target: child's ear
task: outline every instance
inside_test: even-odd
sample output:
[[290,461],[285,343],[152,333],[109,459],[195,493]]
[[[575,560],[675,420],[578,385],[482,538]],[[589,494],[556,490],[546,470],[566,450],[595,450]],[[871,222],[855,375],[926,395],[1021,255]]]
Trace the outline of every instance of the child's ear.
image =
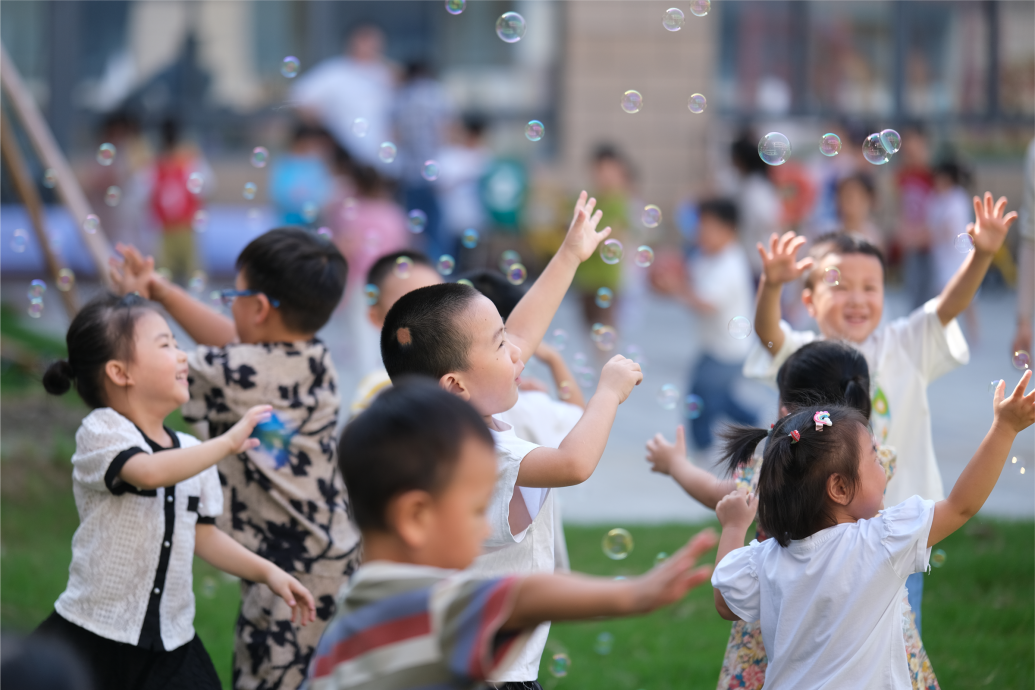
[[451,372],[444,375],[440,378],[439,382],[442,389],[461,398],[466,401],[470,401],[471,396],[469,391],[465,386],[463,381],[459,374]]
[[255,302],[256,309],[253,315],[254,319],[256,325],[261,325],[269,322],[271,318],[274,309],[268,298],[265,294],[259,293]]
[[133,380],[124,362],[116,360],[111,360],[106,363],[104,371],[107,377],[118,387],[126,387],[133,384]]
[[847,506],[851,500],[851,493],[843,477],[839,474],[834,473],[829,476],[827,482],[827,493],[829,498],[834,502],[840,505]]
[[390,501],[386,511],[386,516],[389,528],[395,531],[403,542],[411,549],[417,550],[423,548],[427,543],[434,525],[432,524],[433,498],[428,492],[419,490],[411,490],[401,494]]
[[815,318],[816,316],[816,310],[813,298],[814,294],[811,288],[806,287],[802,290],[802,294],[801,298],[802,302],[805,306],[810,317]]

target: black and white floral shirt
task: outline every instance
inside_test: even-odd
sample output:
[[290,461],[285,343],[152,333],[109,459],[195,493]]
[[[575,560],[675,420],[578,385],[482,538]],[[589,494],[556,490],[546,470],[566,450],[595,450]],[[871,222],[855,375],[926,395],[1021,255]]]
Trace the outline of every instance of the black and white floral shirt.
[[[73,469],[73,490],[81,522],[72,539],[72,559],[67,587],[54,605],[61,617],[104,638],[152,650],[171,651],[192,640],[195,603],[191,586],[196,523],[213,523],[222,510],[224,500],[215,467],[169,487],[141,491],[118,478],[126,462],[135,455],[165,450],[143,434],[130,420],[108,407],[92,411],[77,430]],[[167,430],[175,448],[197,445],[195,437]]]

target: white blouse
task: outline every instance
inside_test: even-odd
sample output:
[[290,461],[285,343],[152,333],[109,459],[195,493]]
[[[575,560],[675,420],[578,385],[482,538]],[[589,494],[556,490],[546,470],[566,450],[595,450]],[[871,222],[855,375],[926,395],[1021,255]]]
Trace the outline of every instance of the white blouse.
[[[153,650],[173,650],[193,639],[194,602],[192,576],[196,523],[210,523],[223,511],[223,495],[215,466],[176,485],[152,490],[139,490],[118,478],[128,459],[139,453],[151,453],[166,450],[144,435],[131,421],[108,407],[92,411],[77,430],[73,469],[73,490],[81,522],[73,537],[68,586],[55,603],[55,610],[65,619],[104,638]],[[175,448],[197,445],[195,437],[168,430]]]

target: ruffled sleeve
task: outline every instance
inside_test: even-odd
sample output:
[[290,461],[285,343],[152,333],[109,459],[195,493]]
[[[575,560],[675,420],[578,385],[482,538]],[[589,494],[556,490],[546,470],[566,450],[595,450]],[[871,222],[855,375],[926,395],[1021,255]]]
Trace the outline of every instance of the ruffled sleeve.
[[935,502],[915,495],[904,501],[881,512],[881,542],[891,561],[892,566],[901,577],[907,577],[911,574],[926,571],[931,551],[927,544],[933,520]]
[[714,569],[711,582],[714,588],[719,590],[731,611],[745,622],[752,622],[760,619],[760,586],[758,576],[758,560],[763,547],[757,540],[753,540],[748,546],[739,548],[729,553]]

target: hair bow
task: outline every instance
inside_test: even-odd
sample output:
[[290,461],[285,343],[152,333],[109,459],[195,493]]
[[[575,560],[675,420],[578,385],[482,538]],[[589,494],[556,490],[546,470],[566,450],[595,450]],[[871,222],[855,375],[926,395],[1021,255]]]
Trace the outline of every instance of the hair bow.
[[814,420],[816,427],[816,431],[822,431],[823,426],[832,426],[832,423],[830,419],[830,413],[827,411],[817,411],[814,415]]

